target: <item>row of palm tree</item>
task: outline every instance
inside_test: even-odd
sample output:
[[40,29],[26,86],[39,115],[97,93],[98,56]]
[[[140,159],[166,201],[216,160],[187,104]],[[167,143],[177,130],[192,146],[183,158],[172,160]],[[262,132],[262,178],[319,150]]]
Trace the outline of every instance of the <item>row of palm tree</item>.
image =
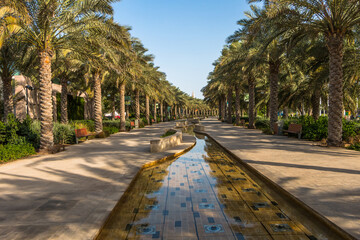
[[102,133],[103,105],[104,101],[112,102],[115,110],[115,97],[120,99],[120,130],[125,130],[125,93],[135,92],[136,118],[140,119],[140,97],[145,95],[146,117],[150,123],[150,100],[154,103],[154,115],[156,120],[156,105],[160,104],[160,116],[163,121],[164,107],[170,106],[176,115],[188,113],[197,109],[208,110],[207,106],[201,101],[190,97],[168,82],[164,73],[160,72],[158,67],[154,66],[153,56],[149,54],[139,40],[132,37],[129,32],[130,28],[119,25],[113,21],[113,10],[112,5],[116,0],[96,0],[88,1],[76,0],[72,1],[62,0],[5,0],[0,2],[0,72],[3,85],[4,107],[5,117],[12,112],[13,106],[12,85],[11,81],[15,71],[19,71],[31,80],[34,86],[38,90],[41,128],[40,149],[50,149],[53,144],[54,105],[53,101],[52,82],[55,78],[59,79],[61,84],[61,122],[68,123],[68,106],[67,97],[69,93],[85,96],[89,111],[88,116],[95,120],[95,132]]
[[[359,67],[360,49],[359,43],[360,1],[336,0],[312,0],[283,0],[261,1],[252,0],[251,2],[263,2],[263,6],[252,5],[251,10],[245,14],[248,18],[238,21],[240,28],[227,39],[228,43],[224,48],[220,57],[214,64],[214,71],[209,74],[209,80],[207,86],[203,90],[206,102],[219,106],[219,111],[222,119],[230,122],[233,109],[231,105],[233,95],[236,95],[235,108],[236,122],[239,124],[240,108],[243,103],[249,117],[249,128],[254,128],[255,117],[257,113],[262,111],[270,118],[271,126],[278,121],[278,114],[281,109],[286,117],[290,110],[304,114],[311,114],[316,120],[320,113],[320,101],[328,114],[328,146],[340,146],[342,142],[342,118],[344,109],[357,112],[360,93]],[[229,111],[225,120],[225,107]]]

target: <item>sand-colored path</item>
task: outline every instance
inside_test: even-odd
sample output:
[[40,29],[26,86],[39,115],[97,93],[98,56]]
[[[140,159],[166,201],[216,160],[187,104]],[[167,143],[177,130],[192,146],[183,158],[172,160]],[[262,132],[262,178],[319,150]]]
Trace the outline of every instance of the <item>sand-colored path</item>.
[[94,139],[81,144],[68,147],[66,151],[53,155],[39,156],[0,165],[0,239],[93,239],[106,218],[141,167],[146,163],[180,152],[194,144],[195,138],[189,135],[185,136],[183,144],[163,153],[151,154],[149,141],[155,137],[162,135],[167,128],[175,127],[173,122],[159,124],[125,133],[119,133],[105,139]]

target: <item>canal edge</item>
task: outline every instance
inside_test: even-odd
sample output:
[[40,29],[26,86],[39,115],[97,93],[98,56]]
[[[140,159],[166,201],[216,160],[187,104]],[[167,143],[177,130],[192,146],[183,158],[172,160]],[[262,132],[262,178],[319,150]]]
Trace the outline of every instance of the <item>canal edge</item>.
[[219,146],[228,154],[235,160],[245,167],[248,172],[256,178],[264,185],[276,194],[276,198],[280,198],[282,200],[276,199],[283,204],[293,208],[301,215],[305,218],[314,220],[322,225],[317,228],[328,236],[334,237],[331,239],[357,240],[356,238],[349,233],[344,230],[322,215],[300,200],[260,172],[250,165],[244,161],[230,150],[225,147],[209,134],[205,132],[199,131],[194,130],[195,133],[207,136],[212,140]]
[[133,187],[141,172],[146,169],[163,163],[174,159],[190,151],[196,144],[196,138],[192,136],[191,137],[195,138],[192,140],[194,140],[191,146],[177,152],[164,157],[157,160],[154,160],[141,166],[141,167],[133,178],[128,186],[115,205],[110,212],[106,217],[101,225],[99,229],[95,234],[93,238],[94,240],[98,240],[98,237],[106,224],[119,206],[125,201],[129,193],[131,188]]

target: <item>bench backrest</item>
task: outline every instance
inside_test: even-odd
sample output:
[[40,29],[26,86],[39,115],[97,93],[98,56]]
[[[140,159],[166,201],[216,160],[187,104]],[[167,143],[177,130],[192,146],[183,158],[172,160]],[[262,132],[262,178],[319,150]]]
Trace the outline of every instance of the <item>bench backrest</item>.
[[289,124],[289,126],[288,131],[300,133],[302,130],[302,125],[300,124]]
[[245,124],[245,120],[243,119],[241,119],[240,122],[241,124]]
[[88,135],[87,130],[86,128],[81,128],[83,129],[75,129],[76,138],[77,137],[79,137]]

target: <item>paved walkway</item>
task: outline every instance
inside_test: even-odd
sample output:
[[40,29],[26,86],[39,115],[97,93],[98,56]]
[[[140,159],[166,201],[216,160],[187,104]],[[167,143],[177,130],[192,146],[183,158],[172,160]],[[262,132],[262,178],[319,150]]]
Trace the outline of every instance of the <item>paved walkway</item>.
[[193,145],[195,138],[188,135],[184,136],[184,143],[164,153],[151,154],[149,140],[164,133],[165,129],[175,126],[173,121],[156,125],[142,129],[134,130],[129,133],[119,133],[105,139],[95,139],[81,144],[68,147],[66,151],[53,155],[39,156],[17,161],[0,166],[0,239],[93,239],[104,222],[108,215],[122,195],[133,178],[144,164],[179,152]]
[[202,121],[206,132],[223,146],[296,197],[321,214],[360,240],[360,152],[339,148],[328,148],[316,146],[310,141],[300,140],[283,136],[271,136],[262,134],[260,130],[251,130],[233,126],[229,124],[222,123],[214,119],[207,119]]

